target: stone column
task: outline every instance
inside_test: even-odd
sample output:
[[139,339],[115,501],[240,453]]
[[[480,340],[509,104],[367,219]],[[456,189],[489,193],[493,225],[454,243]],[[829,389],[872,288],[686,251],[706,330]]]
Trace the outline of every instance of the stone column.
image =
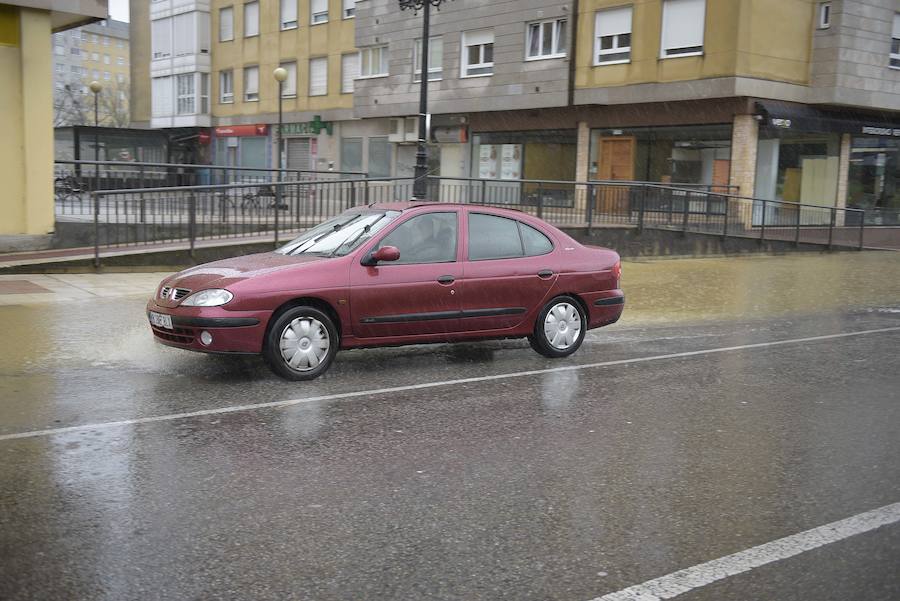
[[[745,197],[750,197],[754,195],[759,127],[758,122],[753,115],[738,115],[734,116],[731,150],[730,185],[739,187],[737,191],[732,193]],[[732,209],[730,216],[746,227],[751,227],[753,205],[752,201],[742,201],[737,213]]]
[[[846,207],[848,192],[849,168],[849,164],[852,141],[852,136],[848,133],[844,133],[841,138],[839,161],[837,193],[835,206],[839,209]],[[844,224],[845,216],[845,211],[838,211],[836,215],[836,220],[835,225],[841,228]]]
[[[580,121],[577,125],[576,169],[575,176],[576,181],[583,182],[588,180],[588,172],[590,156],[590,128],[586,122]],[[576,210],[583,213],[586,209],[587,195],[587,190],[586,186],[578,185],[575,191],[575,202]]]

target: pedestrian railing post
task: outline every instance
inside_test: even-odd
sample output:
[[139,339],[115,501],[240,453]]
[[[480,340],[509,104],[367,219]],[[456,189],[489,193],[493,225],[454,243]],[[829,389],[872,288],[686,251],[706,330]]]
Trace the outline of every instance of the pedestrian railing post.
[[189,215],[188,226],[189,248],[189,254],[193,259],[194,255],[196,231],[195,232],[196,224],[196,200],[195,196],[192,192],[188,198],[188,207]]
[[723,228],[722,235],[723,239],[727,238],[728,234],[728,230],[729,212],[730,203],[728,198],[721,198],[724,202]]
[[767,210],[766,200],[762,198],[762,214],[761,218],[760,239],[759,238],[761,244],[765,239],[766,218]]
[[91,196],[93,201],[94,217],[94,268],[100,268],[100,257],[99,253],[100,239],[99,214],[100,213],[99,206],[99,198],[96,191],[92,191]]
[[800,236],[801,214],[802,207],[798,203],[797,207],[796,216],[795,234],[794,247],[799,246]]
[[587,187],[586,210],[587,232],[588,235],[591,235],[592,223],[593,218],[594,192],[594,185],[589,183]]
[[370,189],[368,176],[364,181],[364,204],[370,204]]
[[837,209],[834,207],[830,207],[830,218],[828,240],[828,244],[827,246],[828,250],[832,250],[834,228],[836,223],[836,215]]
[[688,227],[689,213],[689,198],[685,192],[682,197],[683,206],[682,225],[682,233],[686,235]]
[[487,181],[483,179],[481,181],[481,189],[480,202],[483,206],[486,202],[486,187]]
[[[145,224],[146,218],[146,203],[143,191],[139,194],[139,204],[140,222]],[[142,164],[139,168],[139,187],[142,191],[145,186],[144,168]]]
[[864,247],[864,237],[865,215],[865,210],[861,210],[859,213],[860,219],[859,240],[859,244],[858,249],[863,251]]
[[542,185],[538,183],[537,194],[537,218],[543,218],[543,200]]
[[642,234],[644,227],[645,211],[646,197],[648,188],[646,184],[641,186],[640,200],[639,203],[638,222],[637,226],[638,228],[638,232]]

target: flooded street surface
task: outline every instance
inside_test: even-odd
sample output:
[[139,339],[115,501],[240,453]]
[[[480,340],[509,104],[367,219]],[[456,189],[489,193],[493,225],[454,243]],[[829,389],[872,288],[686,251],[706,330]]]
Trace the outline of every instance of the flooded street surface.
[[[900,253],[868,253],[624,262],[625,313],[619,324],[589,332],[581,350],[567,360],[548,361],[519,340],[340,352],[330,371],[312,383],[289,383],[274,377],[257,357],[215,357],[155,345],[144,315],[144,303],[163,274],[105,275],[32,280],[48,293],[0,297],[0,599],[344,599],[589,600],[772,541],[900,502]],[[900,520],[764,565],[686,589],[677,599],[881,600],[900,599]]]

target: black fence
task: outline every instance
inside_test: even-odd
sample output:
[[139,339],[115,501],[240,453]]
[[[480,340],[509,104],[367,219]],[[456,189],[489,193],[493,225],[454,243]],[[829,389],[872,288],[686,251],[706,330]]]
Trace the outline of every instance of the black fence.
[[[683,188],[644,182],[578,182],[525,180],[519,181],[429,177],[427,190],[430,202],[454,202],[515,209],[535,215],[558,226],[590,229],[614,225],[690,232],[835,247],[862,248],[866,220],[864,211],[739,197],[706,187]],[[98,190],[79,200],[81,212],[67,212],[66,221],[92,223],[95,253],[98,257],[100,248],[187,242],[192,250],[198,241],[239,238],[285,239],[351,207],[366,204],[410,200],[412,192],[412,178],[347,178],[328,180],[265,181],[210,185]]]

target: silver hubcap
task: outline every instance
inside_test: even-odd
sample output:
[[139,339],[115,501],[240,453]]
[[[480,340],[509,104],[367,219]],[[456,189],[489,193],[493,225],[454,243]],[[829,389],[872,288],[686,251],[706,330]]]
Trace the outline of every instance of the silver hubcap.
[[580,314],[576,308],[570,304],[565,302],[554,305],[548,313],[544,325],[545,337],[552,347],[559,350],[566,350],[574,345],[579,336],[582,326]]
[[293,320],[283,331],[280,340],[280,350],[282,358],[293,369],[299,371],[308,371],[317,367],[326,356],[330,347],[330,340],[328,332],[324,324],[313,318],[301,317]]

